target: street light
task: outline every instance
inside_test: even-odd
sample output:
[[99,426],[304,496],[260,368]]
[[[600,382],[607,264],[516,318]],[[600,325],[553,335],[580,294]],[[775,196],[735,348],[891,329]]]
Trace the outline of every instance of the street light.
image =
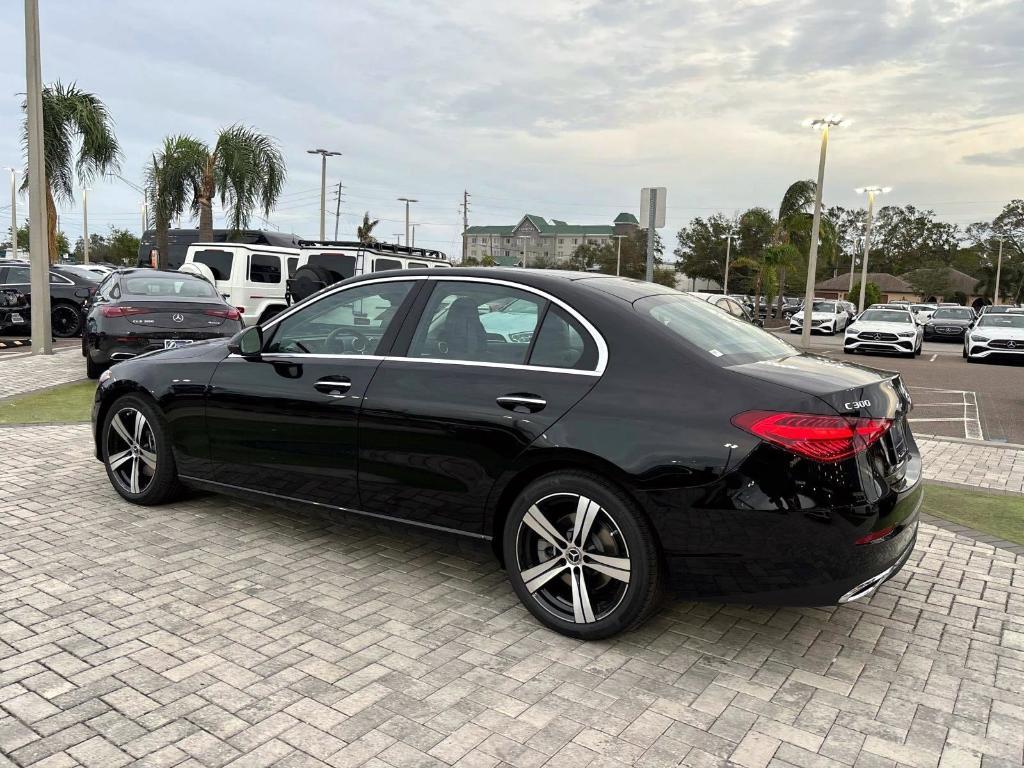
[[402,234],[400,233],[392,233],[392,234],[395,239],[396,246],[397,245],[401,245],[401,238]]
[[998,306],[1000,302],[999,292],[1000,288],[1001,266],[1004,239],[1001,235],[998,239],[999,243],[996,278],[995,283],[994,305]]
[[810,346],[812,311],[816,278],[816,268],[825,164],[830,127],[841,125],[843,121],[843,116],[830,114],[824,117],[807,119],[803,122],[805,126],[820,130],[822,134],[812,227],[805,294],[803,325],[801,339],[802,346],[806,348]]
[[320,242],[325,240],[325,217],[326,195],[326,161],[328,156],[339,156],[343,153],[328,150],[321,148],[306,150],[310,154],[319,154],[322,158],[321,187],[320,222],[319,233]]
[[87,187],[82,187],[83,197],[83,245],[84,249],[83,256],[83,260],[85,264],[90,263],[89,252],[89,242],[88,219],[87,209],[88,207],[88,193],[92,189]]
[[16,177],[20,172],[17,168],[11,167],[7,167],[11,174],[11,197],[12,201],[11,206],[12,258],[18,258],[18,247],[17,232],[18,228],[17,219],[17,194]]
[[723,295],[728,295],[728,276],[731,251],[731,240],[736,234],[731,231],[724,235],[720,235],[718,239],[727,239],[727,245],[724,276],[723,289]]
[[623,235],[619,235],[612,235],[613,238],[617,239],[617,250],[616,273],[617,277],[621,275],[621,240],[629,236]]
[[866,281],[868,270],[868,261],[870,249],[870,242],[873,217],[874,200],[876,195],[885,194],[891,191],[891,187],[870,186],[855,189],[858,194],[867,194],[868,198],[867,218],[864,242],[864,248],[858,309],[858,313],[864,312]]
[[418,202],[419,200],[405,197],[401,197],[396,199],[405,203],[405,241],[408,246],[410,240],[410,203]]
[[53,354],[50,318],[50,302],[48,240],[46,228],[45,183],[42,94],[38,0],[25,0],[26,97],[25,102],[27,128],[25,138],[27,153],[27,169],[29,185],[30,259],[30,280],[32,301],[31,324],[32,354]]

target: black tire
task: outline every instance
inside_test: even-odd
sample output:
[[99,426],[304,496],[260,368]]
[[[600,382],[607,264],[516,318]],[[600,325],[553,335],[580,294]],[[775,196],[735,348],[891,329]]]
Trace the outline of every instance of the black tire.
[[[112,404],[104,418],[100,442],[102,459],[112,486],[124,498],[132,503],[147,506],[160,504],[174,499],[182,490],[177,473],[171,445],[164,420],[155,406],[140,395],[130,394],[119,398]],[[142,414],[144,424],[140,430],[135,414]],[[132,450],[133,442],[141,450]],[[115,427],[115,418],[121,426]]]
[[968,358],[968,354],[966,346],[965,345],[962,349],[962,356],[965,360],[966,359]]
[[915,356],[919,356],[922,354],[923,348],[923,341],[922,344],[917,347],[915,351]]
[[[586,472],[567,471],[550,474],[531,483],[515,500],[504,525],[503,552],[510,583],[525,606],[544,626],[567,636],[588,640],[605,638],[640,626],[656,609],[662,596],[663,569],[655,536],[645,516],[619,488]],[[576,537],[577,518],[591,523]],[[549,533],[544,537],[538,532],[546,529]]]
[[64,301],[54,302],[51,308],[51,325],[53,336],[60,338],[71,338],[81,333],[84,319],[80,308],[72,303]]
[[289,284],[290,294],[294,302],[301,301],[327,286],[337,281],[331,271],[322,266],[306,264],[298,268],[294,274]]
[[107,365],[95,362],[90,355],[86,354],[86,369],[87,377],[94,380],[99,378],[102,373],[107,369]]
[[844,354],[850,355],[855,354],[856,350],[843,347],[845,348],[843,350]]

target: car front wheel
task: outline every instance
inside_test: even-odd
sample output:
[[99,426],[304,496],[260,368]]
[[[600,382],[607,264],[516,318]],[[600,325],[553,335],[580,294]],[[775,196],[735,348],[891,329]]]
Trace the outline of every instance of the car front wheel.
[[656,539],[645,517],[622,491],[596,476],[581,472],[558,472],[533,481],[516,499],[504,525],[503,554],[512,586],[528,610],[544,625],[567,636],[583,639],[602,639],[639,626],[656,609],[662,592],[662,571]]
[[126,395],[115,401],[108,411],[103,423],[101,444],[103,461],[110,481],[116,491],[127,500],[140,505],[155,505],[171,500],[180,490],[171,443],[161,416],[154,404],[137,395]]
[[83,318],[80,310],[72,304],[65,302],[56,302],[51,309],[51,328],[54,336],[60,338],[67,338],[74,337],[82,330]]

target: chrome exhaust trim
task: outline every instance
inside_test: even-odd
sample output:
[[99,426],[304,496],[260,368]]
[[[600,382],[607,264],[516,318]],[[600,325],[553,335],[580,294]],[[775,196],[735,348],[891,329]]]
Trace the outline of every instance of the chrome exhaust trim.
[[115,352],[110,355],[112,360],[124,360],[132,358],[136,356],[136,353],[119,352]]
[[855,587],[839,598],[838,603],[843,604],[871,597],[896,569],[896,566],[892,566]]

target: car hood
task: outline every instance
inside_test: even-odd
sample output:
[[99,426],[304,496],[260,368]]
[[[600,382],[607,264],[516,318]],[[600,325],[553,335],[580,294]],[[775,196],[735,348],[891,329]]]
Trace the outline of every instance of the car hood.
[[[812,312],[811,316],[812,320],[830,320],[839,315],[826,312]],[[802,320],[804,316],[804,312],[801,310],[793,315],[793,320]]]
[[960,319],[938,318],[932,317],[927,324],[937,326],[958,326],[965,327],[970,325],[972,320]]
[[863,332],[878,332],[897,333],[901,331],[916,331],[916,326],[911,324],[879,321],[856,321],[847,328],[848,332],[858,333]]

